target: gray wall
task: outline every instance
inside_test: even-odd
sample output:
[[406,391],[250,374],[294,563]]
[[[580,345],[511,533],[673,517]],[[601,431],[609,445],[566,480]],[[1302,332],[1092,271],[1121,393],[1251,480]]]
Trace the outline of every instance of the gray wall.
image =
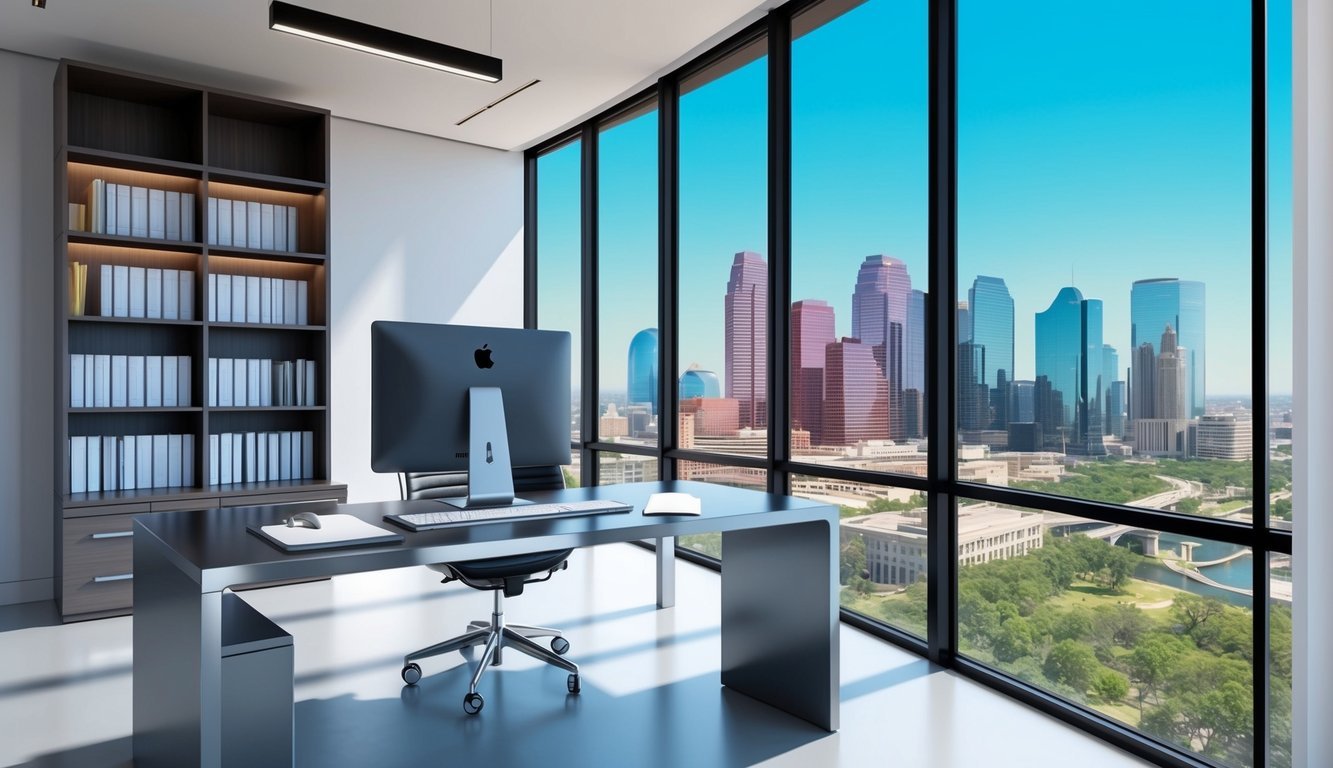
[[0,51],[0,605],[52,597],[53,543],[52,391],[53,367],[53,155],[52,85],[57,65],[48,60]]
[[333,221],[331,262],[332,358],[332,479],[348,483],[351,501],[380,500],[399,496],[395,476],[372,474],[369,463],[369,325],[379,319],[513,326],[522,325],[522,155],[396,131],[349,120],[334,119],[332,130],[331,212]]
[[1328,648],[1333,632],[1333,524],[1327,502],[1333,495],[1333,439],[1333,402],[1328,397],[1329,382],[1333,381],[1333,351],[1328,342],[1333,326],[1333,216],[1333,23],[1333,5],[1324,0],[1298,0],[1293,4],[1294,208],[1294,401],[1298,410],[1293,419],[1294,594],[1293,613],[1293,754],[1295,766],[1333,766],[1333,656]]
[[[332,478],[348,483],[353,501],[397,496],[394,477],[374,475],[369,468],[369,323],[377,318],[517,326],[522,322],[522,156],[336,118],[332,126],[331,362]],[[56,62],[0,50],[0,605],[52,598],[53,530],[52,404],[53,353],[52,88]]]

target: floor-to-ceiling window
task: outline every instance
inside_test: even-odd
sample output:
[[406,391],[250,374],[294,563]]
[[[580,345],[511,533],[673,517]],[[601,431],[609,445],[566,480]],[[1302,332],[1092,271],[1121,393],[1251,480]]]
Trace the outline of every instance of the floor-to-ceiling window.
[[[535,158],[536,196],[535,200],[537,305],[536,327],[551,330],[563,330],[571,333],[571,437],[576,443],[580,440],[584,423],[581,412],[581,339],[584,332],[581,321],[582,225],[581,142],[575,139]],[[575,450],[572,465],[565,468],[567,485],[578,486],[582,480],[579,455]]]
[[[583,346],[598,356],[597,430],[584,422],[584,456],[596,451],[602,483],[671,476],[823,499],[842,509],[840,587],[845,618],[1160,762],[1289,766],[1291,757],[1291,514],[1291,425],[1300,407],[1291,401],[1290,8],[1269,8],[1267,36],[1254,34],[1257,3],[1013,4],[884,0],[795,0],[660,82],[660,91],[594,119],[596,189],[582,197],[596,212],[596,311]],[[725,557],[715,535],[682,542],[706,557]],[[675,382],[676,398],[647,380]]]
[[[598,442],[626,445],[626,450],[597,452],[600,482],[606,483],[659,480],[659,463],[656,457],[659,419],[664,412],[659,403],[658,260],[658,124],[655,98],[635,104],[598,125],[598,367]],[[629,453],[630,446],[647,447],[650,453]]]
[[796,15],[792,22],[791,69],[791,294],[788,368],[791,459],[803,468],[790,482],[791,494],[835,502],[842,511],[842,606],[923,637],[926,633],[926,501],[920,485],[884,474],[922,478],[926,464],[925,422],[928,169],[927,2],[827,0]]

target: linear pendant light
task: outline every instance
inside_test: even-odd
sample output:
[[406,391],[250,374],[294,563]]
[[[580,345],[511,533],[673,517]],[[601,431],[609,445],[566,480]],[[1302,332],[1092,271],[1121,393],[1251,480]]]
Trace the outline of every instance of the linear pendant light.
[[389,58],[489,82],[498,82],[502,77],[502,61],[491,56],[431,41],[276,0],[270,4],[269,28],[276,30]]

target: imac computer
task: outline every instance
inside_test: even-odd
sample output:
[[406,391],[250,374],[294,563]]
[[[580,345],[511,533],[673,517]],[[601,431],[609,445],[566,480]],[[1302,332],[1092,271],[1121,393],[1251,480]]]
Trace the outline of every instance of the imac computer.
[[570,336],[568,332],[383,321],[372,322],[371,465],[375,472],[469,471],[469,495],[451,502],[463,508],[510,506],[526,503],[514,497],[512,467],[565,465],[570,462]]

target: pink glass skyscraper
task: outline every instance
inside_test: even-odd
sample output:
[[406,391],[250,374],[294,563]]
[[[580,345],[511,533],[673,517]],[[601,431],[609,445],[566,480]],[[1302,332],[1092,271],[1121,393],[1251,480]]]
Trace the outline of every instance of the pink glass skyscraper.
[[725,330],[725,395],[739,402],[740,427],[766,427],[767,306],[768,288],[767,264],[758,253],[745,251],[735,254],[724,300]]

